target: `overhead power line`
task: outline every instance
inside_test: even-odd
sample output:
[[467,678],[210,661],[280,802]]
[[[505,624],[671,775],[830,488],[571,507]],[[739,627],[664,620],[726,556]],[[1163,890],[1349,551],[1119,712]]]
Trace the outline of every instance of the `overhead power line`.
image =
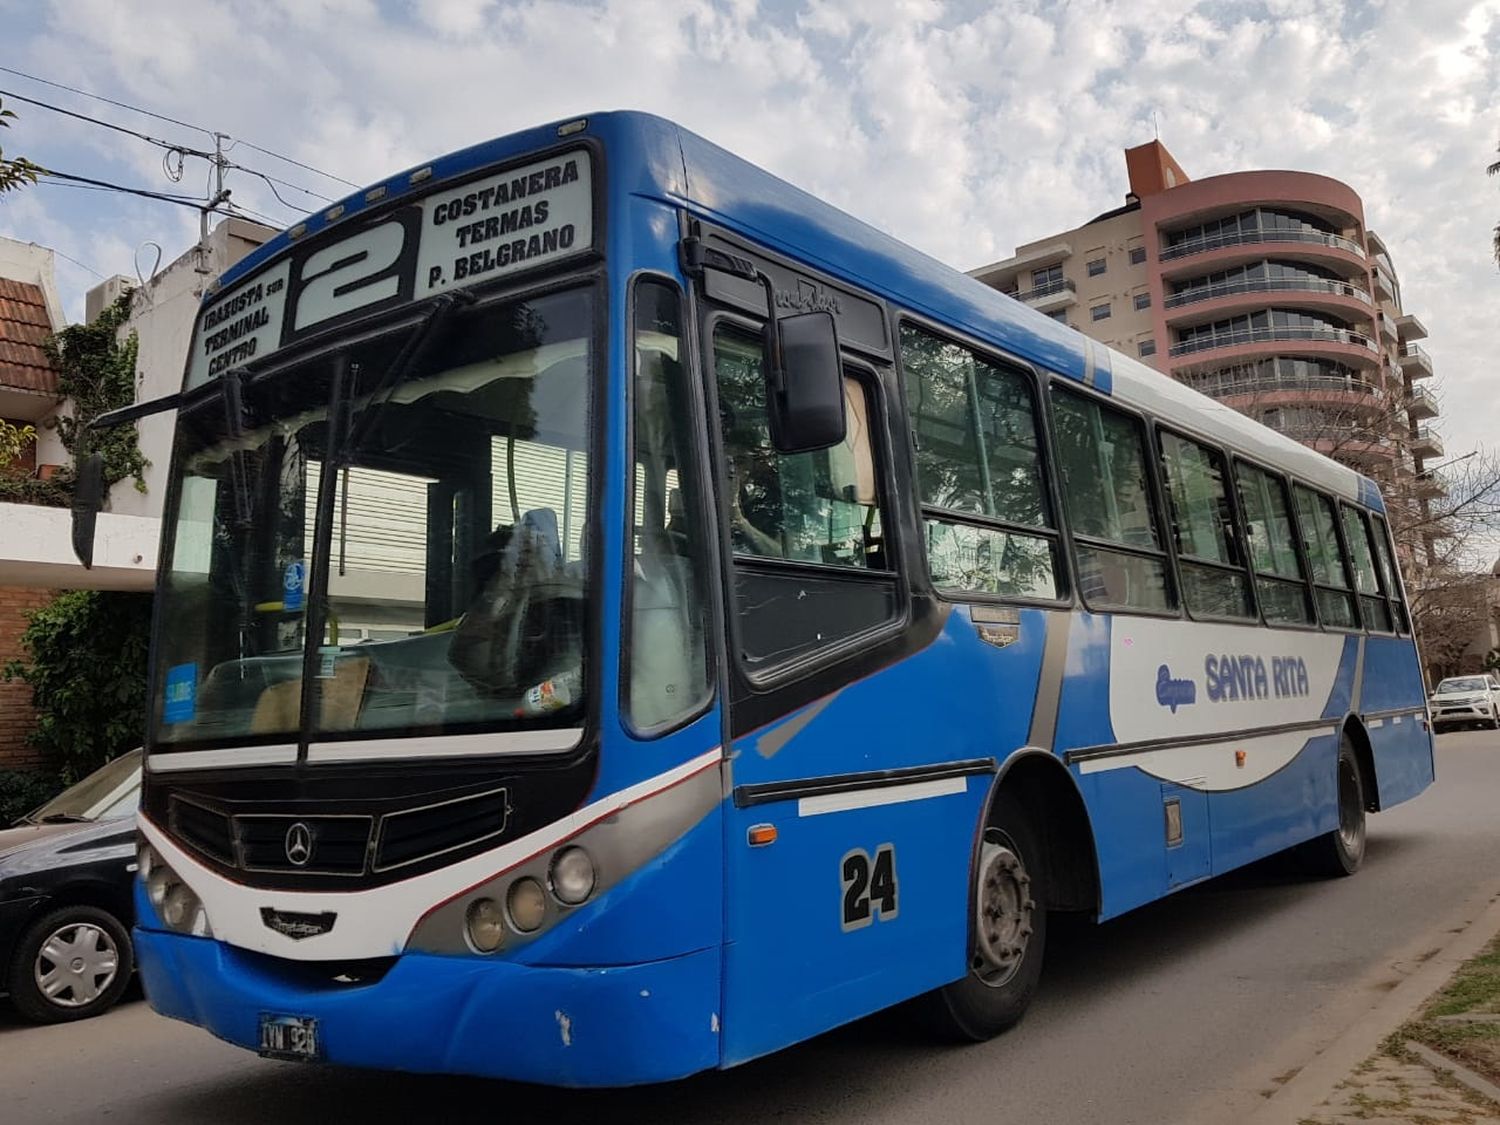
[[[44,169],[39,175],[76,184],[133,195],[176,204],[203,211],[203,204],[200,200],[186,196],[159,192],[66,173],[51,169]],[[67,186],[60,184],[54,186]]]
[[320,169],[276,151],[255,144],[247,140],[216,132],[203,126],[185,122],[147,109],[8,67],[0,66],[0,72],[10,74],[111,105],[214,137],[236,140],[255,151],[353,188],[359,188],[358,184]]
[[[190,155],[214,162],[220,159],[220,155],[212,151],[199,149],[152,136],[105,120],[1,89],[0,97],[6,97],[53,112],[145,141],[166,150],[168,156],[163,159],[170,160],[170,154]],[[235,162],[225,161],[225,167],[239,170],[265,181],[279,202],[296,211],[298,205],[284,199],[276,189],[277,185],[296,191],[323,202],[331,203],[336,201],[312,189],[279,178]],[[176,174],[168,173],[168,178],[180,179],[180,163]]]

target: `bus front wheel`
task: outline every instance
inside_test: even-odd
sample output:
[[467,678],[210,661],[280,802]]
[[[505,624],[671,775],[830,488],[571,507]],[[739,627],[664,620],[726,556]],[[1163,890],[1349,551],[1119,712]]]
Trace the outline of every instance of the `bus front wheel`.
[[1041,850],[1022,808],[1011,793],[998,794],[982,839],[972,882],[972,922],[967,975],[923,997],[929,1022],[942,1037],[959,1041],[984,1041],[1008,1029],[1020,1020],[1038,987],[1047,933],[1047,913],[1042,885]]
[[1341,738],[1337,761],[1338,828],[1303,844],[1302,858],[1312,873],[1331,877],[1341,877],[1354,874],[1362,864],[1366,845],[1366,824],[1364,784],[1353,747],[1346,735]]

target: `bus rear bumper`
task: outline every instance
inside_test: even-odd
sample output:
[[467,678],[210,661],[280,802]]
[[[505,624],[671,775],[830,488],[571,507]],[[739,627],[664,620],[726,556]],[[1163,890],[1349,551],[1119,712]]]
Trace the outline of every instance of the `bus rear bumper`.
[[316,1018],[322,1061],[340,1065],[431,1073],[463,1074],[566,1086],[620,1086],[677,1079],[719,1064],[720,952],[715,948],[651,963],[597,968],[540,968],[505,961],[412,953],[398,957],[381,979],[357,985],[312,980],[304,966],[250,953],[210,940],[136,928],[134,934],[139,970],[151,1005],[158,1013],[203,1027],[225,1041],[254,1051],[259,1047],[261,1013]]

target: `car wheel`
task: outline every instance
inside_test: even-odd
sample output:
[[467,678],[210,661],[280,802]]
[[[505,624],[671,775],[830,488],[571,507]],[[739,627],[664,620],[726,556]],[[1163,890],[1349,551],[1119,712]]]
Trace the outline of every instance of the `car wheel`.
[[1361,775],[1353,749],[1347,737],[1342,737],[1340,743],[1336,767],[1339,823],[1336,829],[1302,845],[1302,857],[1308,869],[1315,874],[1333,877],[1353,875],[1362,864],[1366,846],[1365,797]]
[[918,999],[926,1024],[940,1037],[951,1041],[972,1042],[987,1040],[1017,1023],[1028,1007],[1039,982],[1045,948],[1048,916],[1042,884],[1041,852],[1025,812],[1011,794],[1002,792],[996,799],[971,881],[973,928],[966,976]]
[[39,1023],[61,1023],[92,1017],[112,1008],[127,986],[133,966],[133,951],[127,930],[117,918],[105,910],[87,906],[70,906],[55,910],[38,919],[23,934],[16,947],[8,977],[8,988],[13,1004],[24,1017]]

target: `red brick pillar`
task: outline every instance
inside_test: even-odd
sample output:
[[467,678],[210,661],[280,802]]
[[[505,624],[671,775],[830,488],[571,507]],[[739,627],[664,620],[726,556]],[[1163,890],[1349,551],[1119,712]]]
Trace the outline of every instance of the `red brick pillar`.
[[[7,683],[0,677],[0,769],[35,767],[43,764],[39,752],[27,741],[35,721],[30,685],[17,679]],[[54,596],[53,591],[24,587],[0,587],[0,667],[13,658],[27,658],[20,640],[30,612],[50,602]]]

